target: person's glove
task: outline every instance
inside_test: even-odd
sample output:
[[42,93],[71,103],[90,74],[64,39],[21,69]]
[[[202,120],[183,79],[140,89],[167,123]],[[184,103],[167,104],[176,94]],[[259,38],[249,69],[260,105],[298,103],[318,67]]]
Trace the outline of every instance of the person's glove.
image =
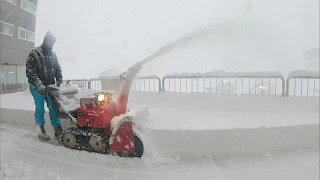
[[60,86],[61,83],[62,85],[63,81],[62,79],[57,79],[57,87],[61,87]]
[[37,86],[37,88],[40,94],[43,96],[46,94],[46,88],[42,83],[38,83]]

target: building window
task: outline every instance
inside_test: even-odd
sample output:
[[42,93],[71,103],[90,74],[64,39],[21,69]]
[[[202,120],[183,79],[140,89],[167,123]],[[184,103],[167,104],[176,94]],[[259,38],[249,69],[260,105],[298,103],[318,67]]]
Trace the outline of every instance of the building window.
[[5,0],[8,2],[14,5],[16,5],[17,0]]
[[32,42],[35,42],[35,33],[33,32],[20,27],[19,26],[18,33],[18,38]]
[[5,35],[12,36],[13,36],[14,29],[14,25],[12,24],[7,23],[2,21],[0,21],[0,33]]
[[5,83],[4,82],[4,76],[3,67],[4,66],[0,65],[0,69],[1,79],[1,84]]
[[37,6],[33,4],[26,0],[21,0],[21,8],[26,11],[36,16],[37,10]]
[[28,83],[28,81],[26,75],[26,67],[24,66],[17,66],[17,83],[19,84],[23,84]]
[[0,87],[0,94],[7,93],[12,93],[22,91],[27,89],[29,84],[28,81],[26,77],[26,68],[25,66],[11,65],[3,65],[5,66],[0,65],[1,80]]
[[13,84],[17,83],[16,68],[16,66],[2,66],[3,70],[2,68],[2,84]]

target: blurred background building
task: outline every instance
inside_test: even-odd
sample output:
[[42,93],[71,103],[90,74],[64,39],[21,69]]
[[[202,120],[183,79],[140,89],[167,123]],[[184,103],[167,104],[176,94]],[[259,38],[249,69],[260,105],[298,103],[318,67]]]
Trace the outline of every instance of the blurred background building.
[[38,0],[0,0],[1,4],[0,9],[1,9],[0,24],[0,42],[1,50],[0,57],[1,63],[0,67],[1,77],[1,93],[6,93],[15,92],[27,89],[27,80],[25,74],[25,65],[27,57],[29,53],[35,46],[35,32],[36,24],[37,6]]

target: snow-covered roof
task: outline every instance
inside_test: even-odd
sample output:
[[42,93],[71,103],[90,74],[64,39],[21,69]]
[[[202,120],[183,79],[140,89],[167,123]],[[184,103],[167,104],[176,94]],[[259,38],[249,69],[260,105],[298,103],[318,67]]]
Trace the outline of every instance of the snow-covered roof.
[[122,72],[118,70],[114,69],[108,69],[110,70],[105,70],[101,72],[99,78],[109,77],[114,76],[119,76]]
[[159,79],[159,77],[155,75],[149,75],[145,76],[137,76],[136,79]]
[[319,78],[320,76],[319,71],[315,71],[301,70],[295,70],[291,71],[288,75],[288,79],[293,78]]
[[283,78],[283,74],[279,71],[265,71],[257,72],[259,71],[251,72],[228,72],[224,70],[220,70],[222,71],[216,71],[201,73],[182,73],[168,74],[163,77],[167,78],[192,77],[220,77],[240,78],[258,77],[269,78],[273,78],[278,77]]

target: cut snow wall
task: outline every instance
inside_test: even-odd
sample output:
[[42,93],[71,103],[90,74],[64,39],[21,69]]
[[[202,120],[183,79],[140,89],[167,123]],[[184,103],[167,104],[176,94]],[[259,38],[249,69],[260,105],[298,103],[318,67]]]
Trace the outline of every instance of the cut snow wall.
[[155,94],[143,93],[132,93],[129,99],[130,106],[135,107],[141,104],[149,105],[150,113],[147,120],[141,129],[142,133],[152,141],[155,147],[163,156],[170,157],[178,156],[183,157],[232,156],[258,154],[270,152],[289,151],[307,148],[319,147],[319,98],[278,97],[250,96],[213,96],[208,94],[160,93]]
[[305,98],[291,97],[269,96],[212,96],[211,94],[191,93],[188,94],[184,93],[165,92],[161,93],[145,93],[133,92],[129,97],[129,105],[134,107],[140,104],[144,104],[153,109],[156,108],[163,108],[175,110],[175,109],[182,110],[188,112],[194,111],[195,112],[205,111],[206,112],[225,112],[232,113],[230,112],[253,113],[284,113],[290,115],[293,113],[301,113],[310,114],[315,113],[319,114],[319,98]]
[[271,152],[288,151],[297,150],[307,148],[319,148],[319,124],[312,124],[310,125],[289,126],[283,127],[257,128],[247,129],[233,129],[211,130],[178,130],[174,131],[170,130],[151,130],[145,129],[143,133],[153,141],[156,148],[160,151],[163,156],[170,157],[204,157],[233,156],[259,154]]

